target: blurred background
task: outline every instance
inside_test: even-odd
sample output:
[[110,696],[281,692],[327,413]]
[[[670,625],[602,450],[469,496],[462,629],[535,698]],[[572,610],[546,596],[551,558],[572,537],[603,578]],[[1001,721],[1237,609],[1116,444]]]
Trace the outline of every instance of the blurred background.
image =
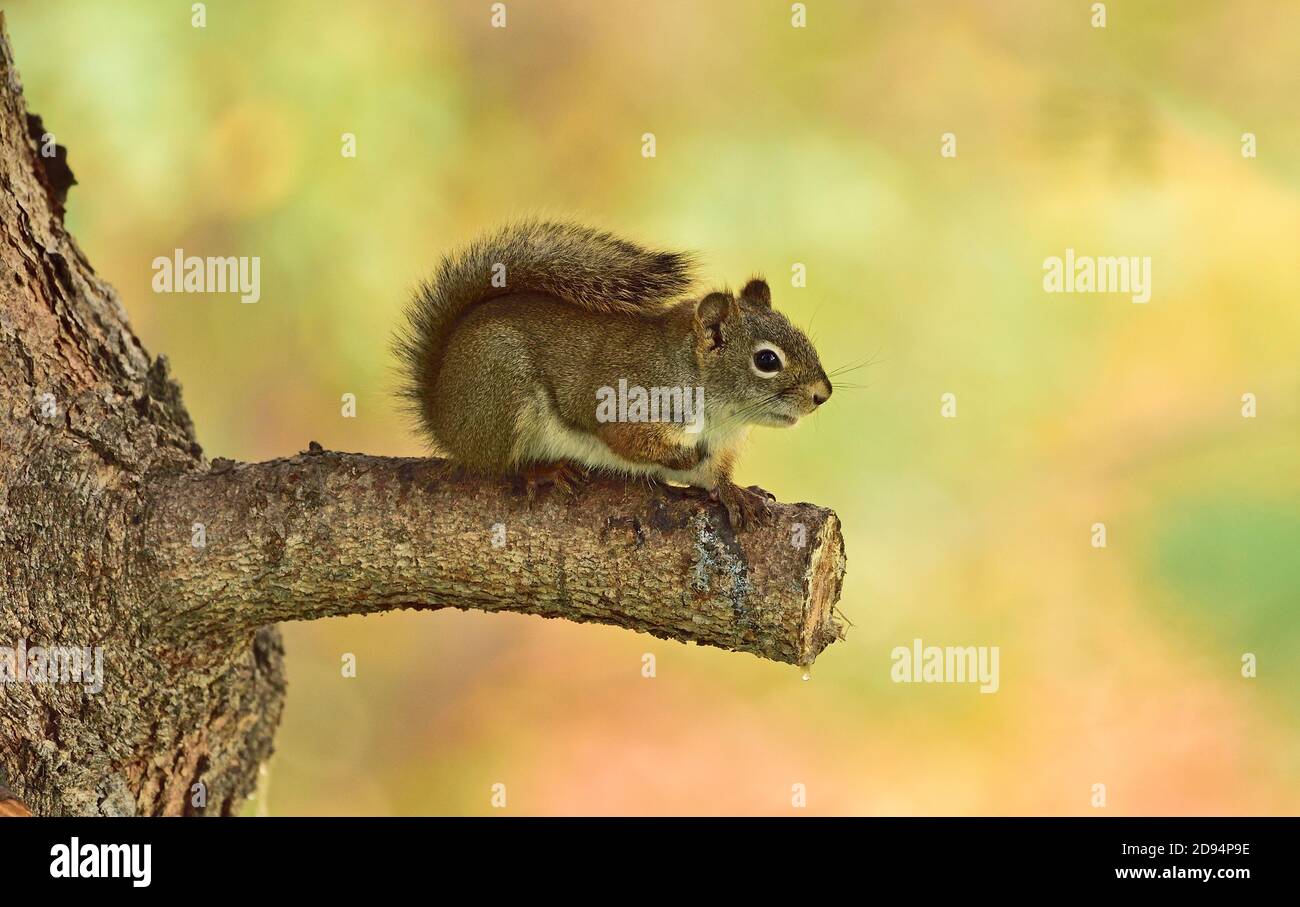
[[[30,107],[68,150],[77,179],[66,219],[96,269],[117,288],[147,349],[169,355],[207,455],[256,461],[296,453],[312,439],[341,450],[416,456],[422,449],[394,405],[388,339],[409,290],[448,248],[513,215],[539,212],[585,219],[657,245],[701,249],[708,281],[737,285],[756,270],[770,277],[777,305],[813,333],[828,368],[871,359],[815,418],[792,431],[756,430],[738,478],[840,513],[849,557],[841,610],[854,625],[801,682],[797,669],[616,630],[500,613],[397,614],[285,626],[290,690],[278,746],[249,814],[491,814],[491,785],[507,784],[509,814],[1294,814],[1300,810],[1300,96],[1300,6],[1270,2],[1109,2],[1106,28],[1093,28],[1091,4],[808,2],[807,28],[792,28],[790,2],[507,2],[507,28],[492,28],[489,2],[209,2],[201,29],[188,2],[24,2],[9,4],[6,20]],[[1000,646],[1001,690],[890,682],[891,650],[918,637],[927,644]],[[151,261],[180,247],[189,255],[260,255],[262,298],[153,294]],[[1043,259],[1077,253],[1152,257],[1152,300],[1043,292]],[[357,394],[357,418],[340,417],[341,394]],[[1257,135],[1258,158],[1242,157],[1242,132]],[[344,652],[356,653],[357,678],[340,676]],[[657,677],[641,677],[642,653],[657,655]],[[1093,523],[1107,524],[1107,548],[1092,547]],[[792,784],[806,784],[807,808],[792,808]],[[944,393],[956,395],[957,418],[940,417]],[[1242,677],[1243,654],[1258,657],[1258,678]],[[794,263],[807,266],[807,287],[790,286]],[[1258,417],[1242,418],[1244,393],[1257,396]],[[940,156],[942,134],[955,135],[957,157]],[[356,158],[341,155],[343,133],[356,135]],[[1104,811],[1090,805],[1097,783],[1107,785]],[[657,156],[641,156],[645,132],[655,133]]]

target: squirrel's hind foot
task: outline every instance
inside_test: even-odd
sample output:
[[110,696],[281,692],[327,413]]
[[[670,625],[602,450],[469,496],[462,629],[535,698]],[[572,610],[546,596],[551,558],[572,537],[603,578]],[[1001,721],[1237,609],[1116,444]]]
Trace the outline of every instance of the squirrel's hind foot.
[[590,475],[585,469],[566,461],[545,464],[535,463],[524,467],[519,474],[517,487],[524,495],[530,504],[538,499],[543,489],[549,489],[562,499],[571,499],[590,479]]

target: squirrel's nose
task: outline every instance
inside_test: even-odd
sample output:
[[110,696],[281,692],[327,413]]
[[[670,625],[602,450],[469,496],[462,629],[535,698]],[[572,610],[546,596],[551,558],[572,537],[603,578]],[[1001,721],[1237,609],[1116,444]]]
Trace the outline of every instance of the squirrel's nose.
[[812,392],[812,399],[815,406],[819,406],[828,400],[832,393],[832,386],[828,380],[823,379],[819,387]]

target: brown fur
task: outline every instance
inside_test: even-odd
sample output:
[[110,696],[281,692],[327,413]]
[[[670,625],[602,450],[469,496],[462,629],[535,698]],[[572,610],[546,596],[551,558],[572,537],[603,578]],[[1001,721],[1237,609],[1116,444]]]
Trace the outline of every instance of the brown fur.
[[[406,366],[406,391],[428,436],[445,452],[468,467],[491,472],[517,472],[531,465],[570,460],[585,468],[649,476],[721,491],[728,485],[732,462],[747,425],[791,425],[826,399],[832,390],[810,341],[772,306],[769,287],[760,279],[751,280],[738,297],[722,290],[695,301],[675,298],[690,288],[689,254],[651,251],[580,225],[529,222],[504,229],[445,259],[434,278],[421,286],[409,310],[406,329],[395,345]],[[688,434],[679,422],[600,422],[596,406],[601,392],[620,384],[649,388],[703,389],[705,417],[701,435]],[[754,357],[767,346],[781,350],[782,367],[774,372],[757,370]],[[728,511],[760,511],[744,493],[727,491]],[[506,265],[506,287],[491,286],[493,264]]]
[[[687,253],[649,250],[605,232],[577,224],[530,220],[505,226],[445,257],[432,278],[421,283],[406,314],[406,323],[393,344],[406,369],[402,394],[410,401],[425,430],[436,440],[437,436],[430,410],[437,405],[430,395],[442,366],[443,352],[453,327],[475,306],[507,294],[534,293],[557,299],[588,312],[636,316],[657,312],[692,285],[692,257]],[[504,264],[505,286],[493,286],[494,268]]]
[[614,453],[634,462],[658,464],[668,469],[683,471],[691,469],[699,464],[703,457],[698,447],[682,447],[676,441],[674,431],[661,423],[626,423],[612,422],[599,425],[595,433]]

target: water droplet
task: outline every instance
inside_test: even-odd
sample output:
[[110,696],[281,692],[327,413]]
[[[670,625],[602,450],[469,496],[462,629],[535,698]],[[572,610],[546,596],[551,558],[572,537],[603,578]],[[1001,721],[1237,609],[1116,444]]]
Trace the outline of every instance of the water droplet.
[[811,680],[811,670],[810,666],[805,666],[800,670],[802,670],[801,679],[806,682]]

